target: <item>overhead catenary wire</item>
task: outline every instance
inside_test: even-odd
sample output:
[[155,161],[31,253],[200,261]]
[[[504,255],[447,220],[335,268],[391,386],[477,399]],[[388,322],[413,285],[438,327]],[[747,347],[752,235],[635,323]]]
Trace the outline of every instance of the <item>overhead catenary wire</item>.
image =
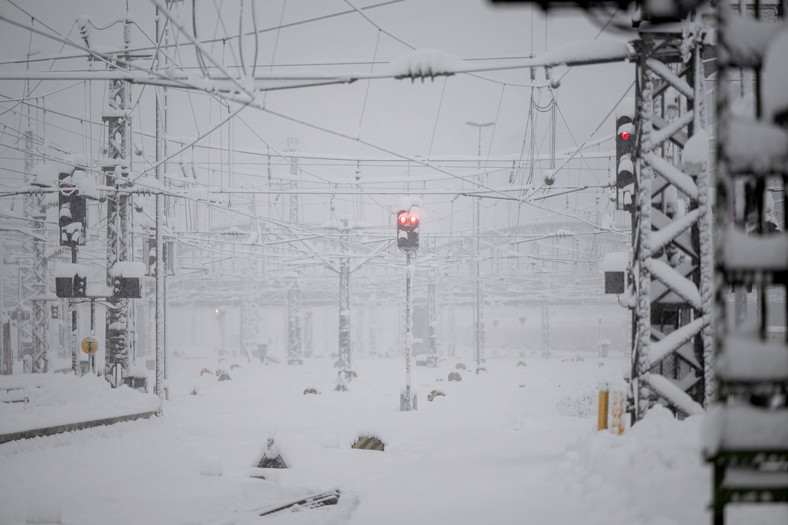
[[[485,166],[489,162],[490,152],[488,147],[488,154],[486,159],[485,160]],[[503,95],[503,90],[504,90],[506,86],[504,84],[502,87],[502,97]],[[434,140],[435,134],[433,129],[433,135],[432,140],[433,142]],[[446,82],[444,79],[444,90]],[[440,113],[440,107],[439,105],[438,113]],[[191,147],[196,147],[193,143]],[[432,142],[431,143],[430,149],[432,149]],[[437,125],[437,116],[436,118],[436,127]],[[455,179],[458,177],[454,176],[456,177],[450,177]],[[500,109],[500,101],[499,103],[499,111]],[[402,160],[404,159],[400,159],[398,160]],[[257,34],[256,31],[255,34]],[[492,139],[491,142],[492,144]],[[492,147],[491,145],[490,148]]]

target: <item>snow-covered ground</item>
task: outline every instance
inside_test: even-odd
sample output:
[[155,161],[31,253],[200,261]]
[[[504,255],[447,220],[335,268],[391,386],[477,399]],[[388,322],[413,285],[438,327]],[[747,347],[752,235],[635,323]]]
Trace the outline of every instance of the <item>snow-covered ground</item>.
[[[404,384],[404,364],[401,359],[361,358],[353,364],[358,374],[347,393],[333,391],[335,371],[329,359],[313,359],[299,366],[239,362],[230,381],[219,382],[214,375],[199,375],[203,366],[215,370],[215,361],[172,358],[169,397],[162,417],[0,445],[0,523],[125,524],[239,524],[256,523],[313,524],[339,523],[362,524],[647,524],[664,525],[709,523],[710,470],[700,457],[702,415],[677,422],[666,409],[654,408],[646,419],[620,436],[596,431],[597,385],[619,376],[627,361],[619,354],[599,366],[596,356],[556,352],[548,361],[534,353],[525,357],[526,367],[516,366],[518,357],[491,358],[480,376],[461,370],[462,382],[446,381],[457,361],[447,360],[437,368],[414,368],[414,384],[419,394],[417,412],[399,412],[399,393]],[[96,378],[49,377],[27,405],[0,403],[0,431],[5,432],[27,418],[76,417],[80,403],[96,411],[109,407],[121,410],[120,397],[137,409],[151,400],[127,389],[107,390]],[[288,510],[260,518],[252,511],[332,488],[341,490],[339,504],[308,510]],[[786,506],[729,508],[730,523],[766,524],[788,523]],[[289,469],[255,469],[268,439],[273,439]],[[377,436],[385,442],[385,452],[350,449],[361,434]],[[432,389],[446,394],[427,402]],[[302,393],[308,388],[319,389],[320,395]]]

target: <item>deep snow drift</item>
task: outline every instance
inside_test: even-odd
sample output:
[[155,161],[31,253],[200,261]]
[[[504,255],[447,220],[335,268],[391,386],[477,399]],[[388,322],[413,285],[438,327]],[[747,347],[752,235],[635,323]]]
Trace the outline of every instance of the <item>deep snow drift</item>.
[[[66,524],[214,523],[383,524],[489,523],[656,524],[661,525],[709,523],[710,471],[701,458],[700,415],[679,422],[659,406],[643,421],[620,436],[596,431],[597,385],[620,377],[627,360],[619,353],[600,364],[595,354],[556,353],[547,361],[534,353],[524,359],[527,366],[517,366],[518,357],[489,358],[486,372],[477,376],[461,369],[462,381],[446,381],[458,360],[446,360],[437,368],[415,367],[413,383],[419,394],[417,412],[399,412],[399,393],[404,384],[404,363],[399,359],[357,359],[350,393],[333,391],[335,371],[329,359],[308,360],[303,366],[265,365],[239,360],[228,381],[218,382],[215,375],[199,375],[203,366],[215,370],[217,362],[174,358],[164,417],[0,445],[0,524],[55,522]],[[49,378],[49,389],[73,392],[53,400],[0,406],[3,427],[22,419],[19,411],[75,413],[77,403],[114,404],[113,398],[134,396],[134,392],[101,390],[93,378]],[[339,504],[309,510],[296,508],[259,518],[260,509],[329,489],[341,490]],[[786,523],[788,509],[761,505],[747,509],[729,505],[729,523]],[[270,437],[290,469],[255,469]],[[385,452],[350,449],[361,434],[375,435],[385,442]],[[435,389],[445,394],[428,401],[426,396]],[[316,388],[320,394],[303,394],[306,388]]]

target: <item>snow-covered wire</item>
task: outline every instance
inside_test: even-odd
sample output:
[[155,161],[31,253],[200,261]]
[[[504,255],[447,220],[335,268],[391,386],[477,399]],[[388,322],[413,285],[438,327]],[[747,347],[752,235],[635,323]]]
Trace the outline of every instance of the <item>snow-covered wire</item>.
[[[359,121],[357,133],[357,137],[360,137],[364,115],[371,85],[371,79],[369,79],[366,86],[364,99],[363,100]],[[370,72],[372,72],[374,68],[374,64],[376,59],[379,45],[380,41],[380,36],[381,32],[377,31],[376,41],[373,53],[372,64],[370,67]]]
[[194,144],[200,141],[214,132],[227,122],[233,118],[250,104],[246,103],[241,105],[234,111],[220,121],[207,131],[199,136],[191,142],[185,145],[180,149],[138,174],[131,182],[135,181],[147,173],[153,170],[157,167],[169,161],[182,153],[188,149]]
[[[572,142],[576,148],[580,147],[577,142],[565,117],[562,111],[555,98],[555,93],[553,93],[554,97],[554,102],[555,106],[558,111],[559,115],[564,123],[572,141]],[[582,153],[582,149],[580,153],[579,152],[580,157],[584,162],[589,171],[590,171],[598,183],[600,182],[598,178],[592,169],[586,157]]]
[[[242,38],[243,32],[244,4],[244,0],[240,0],[239,19],[238,45],[239,51],[239,56],[241,67],[244,77],[248,75],[244,56],[243,51],[243,43]],[[252,0],[252,5],[254,5],[254,0]]]
[[448,78],[444,78],[444,82],[442,88],[436,113],[433,126],[430,143],[427,156],[429,158],[432,153],[434,142],[443,104],[446,87],[448,82]]
[[[195,49],[195,53],[198,64],[202,73],[206,78],[210,78],[210,72],[208,71],[203,59],[201,46],[194,43]],[[199,41],[197,30],[196,15],[196,0],[192,0],[192,20],[193,32],[195,40]],[[167,17],[168,21],[171,18]]]
[[[274,42],[269,69],[270,73],[276,58],[281,30],[287,4],[287,0],[283,0],[282,9],[281,8],[279,23],[277,27]],[[263,107],[265,107],[267,96],[267,92],[263,98]]]
[[255,2],[256,1],[252,0],[251,4],[252,22],[254,33],[254,40],[255,46],[253,59],[252,72],[252,77],[254,77],[256,73],[257,64],[258,60],[259,48],[259,36],[256,19],[256,13]]

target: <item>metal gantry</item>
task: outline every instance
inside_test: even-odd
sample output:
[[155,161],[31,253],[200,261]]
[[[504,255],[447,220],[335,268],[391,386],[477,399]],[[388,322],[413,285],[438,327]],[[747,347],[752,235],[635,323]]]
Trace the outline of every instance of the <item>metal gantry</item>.
[[700,413],[708,401],[709,379],[707,368],[711,351],[712,255],[710,224],[709,173],[706,163],[687,163],[684,156],[694,157],[696,151],[707,152],[709,138],[705,131],[704,104],[705,94],[702,53],[706,33],[703,24],[693,22],[684,33],[656,29],[640,34],[637,70],[636,125],[637,135],[633,241],[634,321],[636,328],[633,344],[630,409],[634,420],[641,420],[653,403],[662,402],[682,416]]

